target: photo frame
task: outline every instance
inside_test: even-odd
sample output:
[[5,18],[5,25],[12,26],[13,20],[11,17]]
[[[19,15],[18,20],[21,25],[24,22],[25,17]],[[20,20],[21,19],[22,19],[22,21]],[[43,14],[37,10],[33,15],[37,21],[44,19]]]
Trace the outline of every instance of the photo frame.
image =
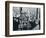
[[5,36],[7,37],[20,36],[34,35],[44,35],[45,33],[45,4],[44,3],[40,3],[30,2],[25,2],[11,1],[5,1]]

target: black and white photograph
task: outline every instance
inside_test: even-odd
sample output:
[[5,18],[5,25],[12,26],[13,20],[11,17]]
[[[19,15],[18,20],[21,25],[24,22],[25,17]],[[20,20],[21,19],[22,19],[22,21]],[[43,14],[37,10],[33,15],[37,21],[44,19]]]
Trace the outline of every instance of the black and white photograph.
[[36,8],[26,7],[13,7],[13,31],[14,31],[18,30],[16,31],[23,30],[40,30],[40,8]]
[[6,1],[5,6],[6,4],[5,9],[5,33],[6,31],[5,35],[8,37],[17,36],[21,36],[34,35],[44,35],[45,33],[45,4],[43,3],[38,3],[24,2],[20,2],[10,1]]

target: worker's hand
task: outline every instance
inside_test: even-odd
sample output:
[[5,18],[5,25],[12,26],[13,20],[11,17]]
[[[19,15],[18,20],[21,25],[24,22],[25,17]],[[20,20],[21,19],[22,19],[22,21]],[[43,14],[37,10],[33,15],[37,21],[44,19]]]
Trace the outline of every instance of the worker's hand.
[[37,25],[39,23],[39,19],[38,18],[35,22]]

